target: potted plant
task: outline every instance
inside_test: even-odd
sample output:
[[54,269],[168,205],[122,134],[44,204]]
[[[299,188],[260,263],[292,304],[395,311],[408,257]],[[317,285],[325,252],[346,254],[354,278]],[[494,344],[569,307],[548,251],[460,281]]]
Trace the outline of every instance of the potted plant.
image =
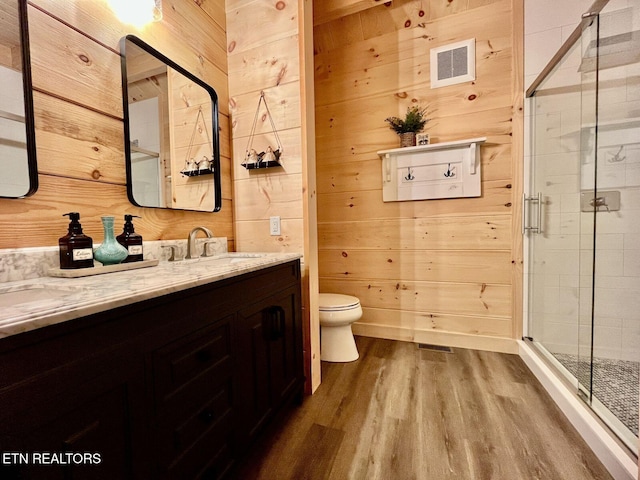
[[429,119],[425,117],[426,113],[426,107],[422,108],[417,105],[408,108],[404,119],[395,116],[386,118],[385,121],[389,123],[391,129],[395,131],[401,138],[401,147],[414,146],[416,145],[416,133],[421,132]]

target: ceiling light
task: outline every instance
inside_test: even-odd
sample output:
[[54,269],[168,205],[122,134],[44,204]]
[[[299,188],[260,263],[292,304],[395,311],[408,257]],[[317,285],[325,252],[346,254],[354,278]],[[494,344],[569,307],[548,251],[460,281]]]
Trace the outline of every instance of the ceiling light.
[[151,22],[162,20],[162,0],[108,0],[109,5],[119,20],[124,23],[140,28]]

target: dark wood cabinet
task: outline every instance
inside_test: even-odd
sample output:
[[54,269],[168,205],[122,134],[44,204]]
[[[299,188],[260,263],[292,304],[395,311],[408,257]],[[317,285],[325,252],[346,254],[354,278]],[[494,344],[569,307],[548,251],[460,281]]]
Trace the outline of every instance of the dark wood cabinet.
[[[136,432],[132,422],[131,409],[139,405],[143,394],[143,386],[138,382],[142,375],[142,365],[128,362],[132,359],[124,350],[116,348],[97,352],[83,360],[65,362],[65,356],[50,348],[56,346],[45,341],[40,344],[42,356],[49,357],[49,368],[14,384],[4,385],[0,390],[0,451],[20,454],[14,462],[3,461],[0,467],[0,478],[55,479],[84,479],[135,478],[143,474],[134,463]],[[0,362],[5,361],[7,369],[1,373],[10,373],[19,366],[20,360],[27,364],[29,360],[19,349],[0,357]],[[91,335],[87,332],[72,336],[72,343],[80,341],[91,342]]]
[[303,392],[303,372],[299,261],[294,261],[239,276],[0,340],[0,470],[0,478],[31,479],[222,479],[276,412]]
[[237,352],[242,361],[238,363],[238,372],[236,384],[238,407],[242,413],[237,434],[240,445],[249,444],[260,430],[263,424],[282,403],[293,395],[302,375],[302,332],[300,298],[295,288],[291,287],[240,310],[236,321],[237,341]]
[[203,472],[217,469],[222,473],[231,465],[233,442],[233,363],[231,339],[233,315],[228,315],[208,326],[176,340],[152,353],[149,373],[153,381],[153,399],[155,403],[155,412],[151,420],[155,445],[154,452],[157,457],[157,476],[161,478],[198,478]]

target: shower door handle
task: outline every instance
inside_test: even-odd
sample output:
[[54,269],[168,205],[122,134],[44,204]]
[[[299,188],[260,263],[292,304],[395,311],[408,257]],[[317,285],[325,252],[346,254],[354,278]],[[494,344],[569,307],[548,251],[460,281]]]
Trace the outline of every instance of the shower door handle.
[[[523,236],[527,231],[534,233],[539,234],[543,233],[542,226],[542,193],[538,192],[537,196],[533,196],[527,197],[525,192],[523,195],[522,206],[522,232]],[[526,216],[527,210],[527,202],[529,202],[532,204],[537,204],[537,223],[535,226],[527,225],[527,220]]]

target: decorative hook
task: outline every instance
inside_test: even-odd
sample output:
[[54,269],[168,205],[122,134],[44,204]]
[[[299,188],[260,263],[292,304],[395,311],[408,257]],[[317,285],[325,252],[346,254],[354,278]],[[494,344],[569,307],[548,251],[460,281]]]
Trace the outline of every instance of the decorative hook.
[[445,177],[450,178],[455,177],[455,170],[454,172],[455,167],[452,168],[450,163],[449,162],[447,172],[445,173],[444,174]]
[[624,145],[621,145],[618,151],[610,158],[608,158],[608,162],[611,163],[615,163],[624,161],[626,158],[626,156],[621,156],[621,154],[624,148]]
[[414,180],[415,178],[416,177],[412,174],[412,170],[409,166],[408,169],[408,175],[404,177],[405,180],[410,181]]

